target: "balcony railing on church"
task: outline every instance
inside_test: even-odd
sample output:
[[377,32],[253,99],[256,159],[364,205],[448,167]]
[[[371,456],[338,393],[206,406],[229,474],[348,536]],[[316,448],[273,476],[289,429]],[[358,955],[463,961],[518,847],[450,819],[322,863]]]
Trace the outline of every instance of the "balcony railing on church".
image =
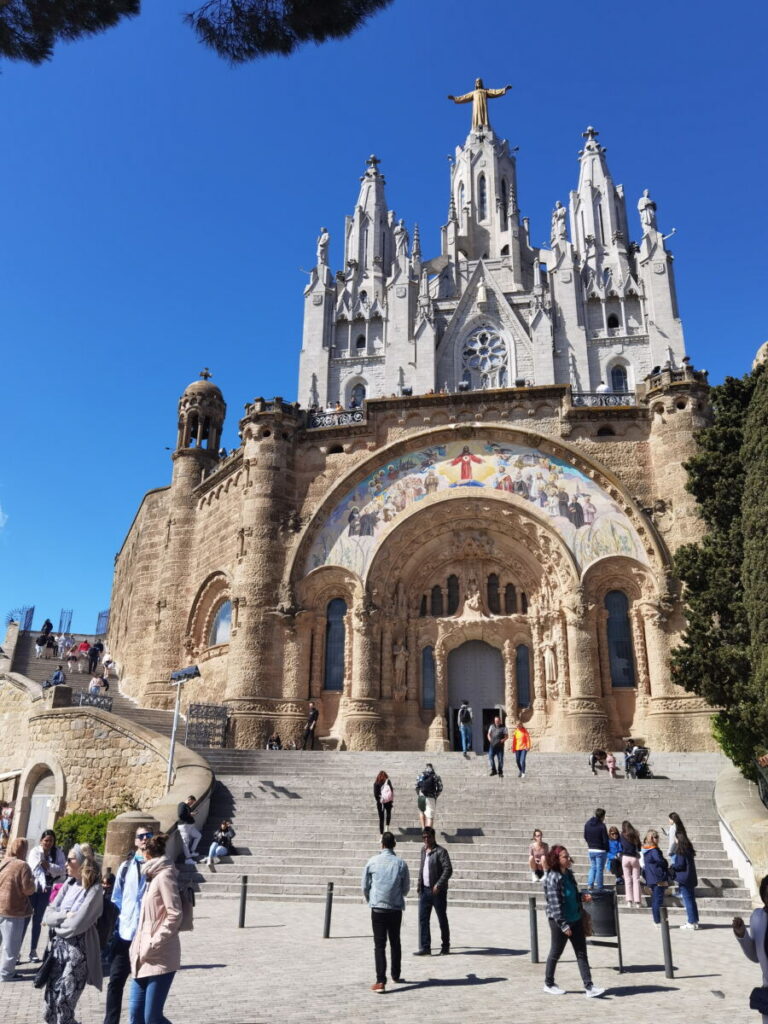
[[636,405],[636,393],[632,391],[624,392],[572,392],[572,406],[589,407],[615,407]]
[[327,412],[315,410],[308,413],[308,429],[318,428],[342,426],[365,423],[366,417],[362,409]]

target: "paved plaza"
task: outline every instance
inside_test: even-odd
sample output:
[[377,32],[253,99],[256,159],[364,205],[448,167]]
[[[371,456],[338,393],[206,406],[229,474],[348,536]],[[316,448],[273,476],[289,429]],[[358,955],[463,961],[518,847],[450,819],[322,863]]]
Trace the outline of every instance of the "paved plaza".
[[[322,939],[324,905],[266,902],[249,904],[245,930],[237,930],[237,901],[218,898],[199,900],[194,933],[182,935],[183,966],[175,981],[165,1010],[172,1024],[260,1024],[375,1021],[379,1024],[422,1024],[426,1021],[478,1023],[498,1017],[517,1020],[568,1020],[570,1024],[600,1020],[662,1021],[666,1024],[756,1024],[759,1017],[748,1009],[748,993],[760,980],[759,968],[744,958],[728,925],[721,920],[694,933],[671,930],[676,978],[665,978],[660,934],[653,925],[649,911],[622,918],[625,973],[619,976],[615,948],[590,945],[589,952],[595,983],[608,989],[603,1000],[585,1000],[570,947],[557,971],[557,981],[569,994],[554,998],[542,992],[544,966],[530,963],[528,917],[525,911],[466,909],[449,909],[455,953],[448,957],[416,958],[417,903],[410,898],[403,925],[403,985],[391,985],[382,997],[368,991],[374,979],[370,913],[363,904],[339,904],[334,907],[331,940]],[[41,997],[28,982],[3,985],[3,1020],[15,1024],[41,1024]],[[102,1024],[104,996],[88,987],[79,1007],[79,1024]],[[539,912],[541,955],[549,948],[543,908]],[[122,1021],[128,1020],[126,999]]]

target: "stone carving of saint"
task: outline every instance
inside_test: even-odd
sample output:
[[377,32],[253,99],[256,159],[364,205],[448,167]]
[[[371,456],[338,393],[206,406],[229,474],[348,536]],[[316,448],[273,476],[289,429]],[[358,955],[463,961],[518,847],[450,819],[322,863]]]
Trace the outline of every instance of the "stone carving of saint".
[[656,203],[650,198],[648,189],[645,189],[638,203],[638,209],[644,234],[657,229],[656,218]]
[[393,691],[393,699],[398,702],[404,701],[407,693],[406,672],[409,653],[404,644],[395,642],[392,649],[393,655],[394,672]]
[[320,266],[328,264],[328,252],[330,236],[327,228],[321,227],[319,236],[317,242],[317,264]]
[[567,239],[566,226],[566,219],[567,211],[559,201],[557,200],[552,216],[551,238],[553,243],[558,241]]
[[554,684],[557,679],[557,662],[553,642],[547,642],[543,648],[544,660],[545,680],[547,684]]
[[449,95],[448,99],[455,103],[460,104],[472,102],[472,121],[471,130],[476,133],[484,128],[490,128],[488,114],[487,99],[504,96],[513,86],[507,85],[500,89],[486,89],[481,78],[476,78],[474,91],[458,96]]
[[404,221],[400,218],[394,230],[394,238],[395,242],[396,258],[407,259],[408,238],[408,234],[404,225]]

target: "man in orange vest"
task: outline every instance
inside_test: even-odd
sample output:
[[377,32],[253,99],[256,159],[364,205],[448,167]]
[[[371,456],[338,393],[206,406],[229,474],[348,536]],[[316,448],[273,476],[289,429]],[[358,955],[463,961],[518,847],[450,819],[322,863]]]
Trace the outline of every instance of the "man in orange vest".
[[526,759],[528,750],[531,748],[531,738],[529,733],[521,721],[518,721],[512,739],[512,749],[514,753],[518,769],[518,778],[524,778],[526,773]]

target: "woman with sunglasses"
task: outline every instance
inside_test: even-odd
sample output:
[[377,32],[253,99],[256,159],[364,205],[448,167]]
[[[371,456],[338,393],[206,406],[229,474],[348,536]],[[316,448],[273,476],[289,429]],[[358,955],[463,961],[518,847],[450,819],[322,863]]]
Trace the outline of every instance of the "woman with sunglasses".
[[529,867],[531,871],[531,882],[537,882],[543,879],[547,869],[546,858],[549,848],[548,844],[542,841],[543,832],[539,829],[534,829],[532,836],[532,840],[529,847]]
[[67,880],[45,912],[43,923],[54,930],[51,942],[52,964],[44,992],[44,1024],[70,1024],[74,1019],[74,1010],[87,983],[101,989],[102,983],[101,951],[96,926],[103,908],[103,894],[98,867],[92,858],[87,857],[78,843],[70,849],[67,859]]
[[547,854],[548,870],[544,879],[544,888],[546,899],[546,911],[551,933],[551,944],[546,966],[544,991],[551,995],[564,995],[566,991],[555,984],[555,969],[568,941],[572,944],[587,997],[599,997],[606,991],[593,985],[586,947],[586,938],[582,921],[582,898],[586,903],[592,899],[587,892],[581,898],[571,867],[572,861],[567,849],[561,845],[554,845]]

